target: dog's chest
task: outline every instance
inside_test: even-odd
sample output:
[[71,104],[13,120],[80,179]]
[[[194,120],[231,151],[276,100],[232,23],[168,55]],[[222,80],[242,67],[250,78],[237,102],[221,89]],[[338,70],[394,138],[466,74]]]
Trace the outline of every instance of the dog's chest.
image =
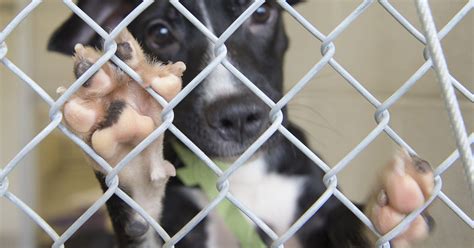
[[267,166],[266,162],[263,158],[259,158],[247,163],[235,172],[230,179],[231,186],[230,190],[232,194],[254,213],[268,224],[277,234],[281,234],[287,230],[290,225],[294,222],[295,214],[298,206],[297,202],[302,190],[302,178],[288,176],[275,173],[271,173],[267,172]]

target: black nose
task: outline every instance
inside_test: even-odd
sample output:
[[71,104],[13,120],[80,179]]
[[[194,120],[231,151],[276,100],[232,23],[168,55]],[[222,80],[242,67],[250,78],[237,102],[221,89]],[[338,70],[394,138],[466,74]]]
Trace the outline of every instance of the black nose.
[[233,141],[241,143],[246,143],[254,140],[268,122],[269,108],[264,105],[262,101],[254,97],[241,97],[230,97],[221,99],[214,102],[208,106],[205,113],[209,126],[217,131],[220,136],[225,140],[229,141]]

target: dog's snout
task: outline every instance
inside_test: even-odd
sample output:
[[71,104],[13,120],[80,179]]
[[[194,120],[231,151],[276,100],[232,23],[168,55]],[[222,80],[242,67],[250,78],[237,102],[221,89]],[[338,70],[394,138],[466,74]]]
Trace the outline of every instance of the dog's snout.
[[228,141],[232,141],[242,143],[252,140],[260,133],[266,123],[268,123],[268,108],[265,107],[262,102],[257,99],[246,97],[241,97],[237,98],[225,98],[214,102],[207,108],[205,113],[209,126],[217,131],[222,138]]

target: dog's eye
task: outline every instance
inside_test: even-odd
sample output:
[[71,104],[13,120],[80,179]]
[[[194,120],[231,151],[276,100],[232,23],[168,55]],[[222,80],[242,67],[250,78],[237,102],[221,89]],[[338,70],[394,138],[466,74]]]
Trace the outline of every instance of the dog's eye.
[[269,6],[265,5],[260,6],[254,13],[252,17],[252,20],[256,23],[262,24],[266,22],[270,18],[271,14],[271,10],[270,10]]
[[166,24],[161,22],[157,22],[148,26],[147,31],[147,43],[155,48],[163,48],[169,45],[175,41],[175,39],[170,29]]

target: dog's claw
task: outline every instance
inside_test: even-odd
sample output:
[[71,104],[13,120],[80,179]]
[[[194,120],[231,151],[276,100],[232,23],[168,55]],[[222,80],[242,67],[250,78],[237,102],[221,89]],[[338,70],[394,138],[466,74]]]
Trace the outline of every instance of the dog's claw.
[[76,53],[80,53],[84,48],[84,47],[81,43],[77,43],[74,47],[74,50]]
[[[74,66],[74,73],[76,77],[77,78],[78,78],[88,70],[92,65],[92,63],[86,60],[79,60]],[[89,85],[87,81],[86,83],[83,84],[84,87],[86,87]]]
[[385,190],[382,189],[379,193],[379,195],[377,197],[377,204],[381,207],[382,207],[388,204],[388,198],[386,193]]
[[133,51],[131,46],[129,42],[122,42],[124,43],[119,43],[117,47],[117,56],[122,60],[126,61],[132,59],[133,55]]
[[58,87],[56,90],[56,94],[61,95],[66,91],[66,87],[62,86]]
[[431,233],[432,233],[436,225],[434,218],[432,216],[425,212],[423,212],[422,215],[423,219],[424,217],[424,222],[427,224],[428,228],[428,232]]

